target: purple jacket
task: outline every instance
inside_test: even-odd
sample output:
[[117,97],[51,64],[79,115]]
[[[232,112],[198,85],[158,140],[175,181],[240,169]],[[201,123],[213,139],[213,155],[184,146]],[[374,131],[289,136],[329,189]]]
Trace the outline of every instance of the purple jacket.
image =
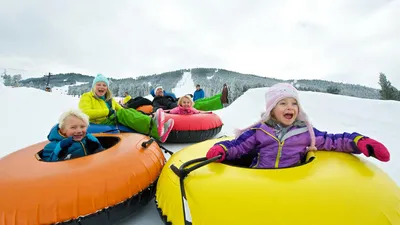
[[[229,141],[224,141],[216,143],[222,146],[227,152],[226,160],[237,159],[255,149],[258,153],[258,157],[254,159],[251,167],[256,168],[279,168],[290,167],[300,163],[306,154],[306,148],[311,144],[311,139],[306,126],[302,127],[298,127],[294,126],[289,129],[287,133],[283,136],[281,141],[276,137],[274,129],[264,123],[260,123],[243,133],[236,139]],[[326,132],[322,132],[314,128],[316,139],[316,147],[319,151],[320,149],[359,154],[360,153],[353,139],[362,135],[355,133],[329,134]]]

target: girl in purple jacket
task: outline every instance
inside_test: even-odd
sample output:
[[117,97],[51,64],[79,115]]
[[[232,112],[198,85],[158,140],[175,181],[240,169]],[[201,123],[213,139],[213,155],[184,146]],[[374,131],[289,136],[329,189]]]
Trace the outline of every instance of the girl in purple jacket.
[[381,161],[386,162],[390,160],[390,154],[385,146],[377,141],[357,133],[330,134],[313,128],[305,112],[301,106],[296,88],[289,84],[285,83],[280,83],[270,87],[266,94],[266,111],[263,113],[260,121],[245,129],[236,131],[236,139],[229,141],[222,141],[217,143],[208,150],[206,157],[209,159],[222,154],[220,162],[226,159],[230,160],[237,159],[255,149],[258,153],[258,157],[254,159],[251,167],[256,168],[278,168],[291,167],[299,164],[309,150],[330,150],[358,154],[362,153],[367,157],[371,156],[376,158]]

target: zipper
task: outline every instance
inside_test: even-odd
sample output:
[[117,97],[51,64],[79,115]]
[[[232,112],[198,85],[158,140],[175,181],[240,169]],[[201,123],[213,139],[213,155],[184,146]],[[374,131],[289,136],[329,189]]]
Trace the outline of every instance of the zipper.
[[279,146],[276,159],[275,164],[275,168],[278,168],[280,159],[282,154],[282,150],[284,143],[284,141],[280,142],[278,140]]
[[[306,131],[307,131],[307,128],[305,127],[303,128],[297,129],[294,131],[290,131],[288,132],[282,137],[283,141],[281,141],[276,137],[270,133],[261,128],[250,128],[253,130],[260,130],[271,137],[277,141],[279,145],[275,163],[274,167],[277,168],[279,167],[280,157],[281,159],[283,147],[285,140],[289,138],[290,137],[297,135]],[[258,165],[259,161],[259,158],[258,160],[256,165]]]
[[86,149],[82,142],[81,140],[80,143],[82,147],[85,154],[86,157],[87,155]]
[[[268,135],[277,141],[279,145],[277,154],[275,164],[275,168],[278,168],[280,159],[282,154],[283,144],[284,146],[284,141],[281,142],[280,140],[273,135],[263,129],[257,128],[252,128],[254,129],[258,129],[262,131],[266,134]],[[256,166],[257,165],[259,164],[259,158],[258,158]]]

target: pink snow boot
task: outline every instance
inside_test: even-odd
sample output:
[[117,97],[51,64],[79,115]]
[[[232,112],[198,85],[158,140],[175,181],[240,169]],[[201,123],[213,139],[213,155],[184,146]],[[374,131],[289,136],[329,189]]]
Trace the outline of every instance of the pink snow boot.
[[174,125],[174,121],[173,119],[169,119],[168,121],[164,123],[163,129],[164,131],[162,136],[160,136],[162,144],[163,143],[167,140],[167,139]]

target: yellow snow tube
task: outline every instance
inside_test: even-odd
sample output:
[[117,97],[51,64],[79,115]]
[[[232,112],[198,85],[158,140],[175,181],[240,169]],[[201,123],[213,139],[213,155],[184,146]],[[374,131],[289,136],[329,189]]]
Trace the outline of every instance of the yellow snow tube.
[[[172,155],[163,169],[158,181],[156,195],[156,202],[160,215],[164,221],[176,225],[192,224],[197,225],[264,225],[268,224],[279,225],[336,225],[340,224],[353,225],[389,225],[400,224],[400,190],[396,183],[385,173],[373,164],[363,159],[351,154],[327,151],[316,151],[314,159],[310,162],[300,166],[282,169],[253,169],[212,162],[196,169],[185,176],[184,169],[178,170],[184,163],[194,159],[205,156],[207,151],[214,143],[232,138],[222,138],[205,141],[188,147]],[[185,169],[194,169],[193,166],[200,166],[201,162],[190,165]],[[178,178],[180,172],[183,179]]]

